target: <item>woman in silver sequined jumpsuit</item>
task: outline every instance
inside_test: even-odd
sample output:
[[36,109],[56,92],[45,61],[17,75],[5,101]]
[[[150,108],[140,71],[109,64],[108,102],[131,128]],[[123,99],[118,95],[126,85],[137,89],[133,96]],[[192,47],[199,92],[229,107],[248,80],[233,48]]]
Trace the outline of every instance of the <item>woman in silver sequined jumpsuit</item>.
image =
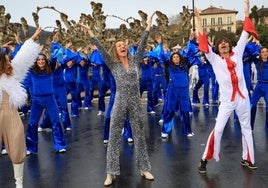
[[110,56],[88,26],[81,23],[78,24],[86,29],[91,37],[91,41],[100,51],[107,65],[111,71],[115,79],[117,88],[116,89],[116,95],[111,117],[110,140],[108,144],[107,157],[107,177],[104,183],[105,186],[111,185],[116,175],[120,175],[120,163],[119,165],[120,150],[121,132],[127,115],[129,118],[133,133],[135,146],[135,152],[138,169],[140,170],[142,176],[149,180],[154,180],[154,176],[150,173],[151,167],[149,160],[145,137],[144,127],[142,117],[143,112],[142,111],[140,98],[139,67],[149,34],[149,31],[152,23],[152,19],[155,13],[154,13],[149,17],[147,26],[142,36],[137,52],[134,56],[131,56],[126,45],[125,41],[119,40],[115,41],[115,42],[111,49]]

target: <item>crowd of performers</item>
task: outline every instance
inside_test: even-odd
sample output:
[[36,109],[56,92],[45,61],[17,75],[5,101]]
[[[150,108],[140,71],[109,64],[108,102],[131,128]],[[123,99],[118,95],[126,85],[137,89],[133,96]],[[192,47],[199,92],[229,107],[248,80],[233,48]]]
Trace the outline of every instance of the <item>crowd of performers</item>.
[[[67,131],[71,131],[72,127],[70,117],[77,117],[81,109],[88,110],[92,109],[92,101],[94,97],[94,92],[97,88],[98,108],[99,111],[98,116],[105,116],[105,120],[103,142],[108,144],[109,138],[109,125],[112,108],[116,91],[116,87],[114,78],[104,61],[98,49],[93,45],[88,46],[91,52],[74,50],[71,48],[72,42],[68,41],[64,44],[57,43],[57,32],[53,39],[50,54],[40,53],[34,64],[22,82],[23,86],[27,90],[29,99],[28,102],[19,109],[21,117],[30,113],[30,119],[27,133],[28,153],[37,153],[37,132],[45,131],[48,128],[52,129],[56,151],[65,151],[65,143],[62,128]],[[203,53],[199,51],[195,33],[191,33],[190,37],[185,47],[170,49],[167,45],[163,43],[160,34],[153,35],[155,43],[148,46],[140,64],[140,97],[146,90],[147,104],[147,112],[152,115],[156,113],[155,110],[161,102],[163,107],[159,124],[162,125],[161,138],[168,138],[174,124],[174,120],[177,115],[180,119],[183,132],[187,137],[192,137],[194,134],[191,129],[191,122],[190,118],[192,111],[192,105],[201,104],[206,106],[219,103],[219,87],[211,65]],[[244,75],[248,92],[251,98],[252,108],[252,113],[251,125],[253,130],[258,101],[262,96],[267,102],[268,98],[265,87],[268,80],[268,68],[264,62],[267,58],[267,48],[262,47],[260,43],[252,36],[250,36],[243,55],[244,69]],[[124,136],[129,142],[133,142],[130,124],[127,117],[124,129]],[[23,43],[19,43],[10,54],[10,58],[13,58],[19,50]],[[130,54],[135,55],[138,43],[129,47]],[[199,90],[203,86],[203,98],[200,103]],[[105,96],[109,93],[110,98],[107,107],[105,104]],[[68,94],[71,101],[71,106],[68,110]],[[253,83],[254,77],[257,77],[256,88]],[[268,120],[265,125],[268,131]],[[265,117],[268,119],[268,109]],[[190,89],[192,89],[192,96],[190,96]],[[42,116],[41,123],[38,123]]]
[[[114,77],[103,58],[98,48],[94,45],[90,45],[88,49],[83,51],[79,49],[72,49],[72,42],[68,41],[64,44],[58,43],[58,34],[56,33],[53,38],[50,55],[40,52],[34,63],[21,83],[28,92],[29,102],[19,108],[21,115],[30,115],[26,133],[26,142],[27,154],[38,154],[38,132],[44,131],[48,128],[52,129],[52,133],[55,151],[61,153],[66,152],[67,146],[64,136],[64,131],[71,131],[72,127],[70,118],[79,116],[79,109],[90,110],[92,107],[92,101],[97,88],[98,106],[98,116],[105,116],[103,143],[106,144],[109,142],[109,134],[111,115],[116,94],[116,85]],[[182,129],[184,135],[190,138],[194,136],[191,126],[191,120],[192,106],[201,103],[207,107],[211,104],[220,104],[219,98],[221,92],[214,72],[211,63],[199,48],[196,34],[192,32],[185,47],[181,48],[170,49],[162,40],[161,36],[158,34],[153,35],[155,43],[148,45],[140,63],[139,77],[140,89],[140,97],[142,98],[144,92],[147,91],[147,113],[153,116],[156,112],[155,108],[159,108],[159,104],[162,103],[161,118],[158,123],[162,126],[161,137],[167,140],[175,123],[175,118],[179,118]],[[268,104],[268,51],[266,47],[263,47],[255,37],[251,35],[248,39],[243,55],[243,73],[250,100],[251,120],[251,129],[254,130],[254,123],[257,110],[257,105],[261,97],[264,97],[265,103]],[[11,48],[6,47],[1,49],[1,53],[9,54],[10,59],[14,59],[24,43],[19,43]],[[128,116],[126,117],[124,127],[122,133],[128,142],[133,142],[131,126]],[[128,46],[129,51],[131,55],[135,55],[139,44],[138,42]],[[265,127],[268,132],[268,107],[266,107],[266,118]],[[106,107],[105,102],[105,97],[108,91],[110,96]],[[201,102],[199,90],[203,86],[203,98]],[[7,151],[3,143],[2,150],[3,154],[12,151]],[[72,107],[68,108],[68,96],[70,97]],[[216,51],[215,46],[210,46],[211,50]],[[256,85],[252,82],[256,78]],[[192,97],[190,94],[190,89],[192,89]]]

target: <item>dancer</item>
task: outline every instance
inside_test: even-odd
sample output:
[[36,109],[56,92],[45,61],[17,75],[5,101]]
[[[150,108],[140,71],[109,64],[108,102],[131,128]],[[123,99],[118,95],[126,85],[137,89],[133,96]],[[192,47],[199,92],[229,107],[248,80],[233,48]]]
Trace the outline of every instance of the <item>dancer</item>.
[[101,92],[103,82],[102,81],[103,74],[102,76],[101,71],[102,73],[101,69],[103,64],[104,63],[99,51],[96,46],[92,45],[90,47],[92,51],[92,52],[89,57],[89,60],[92,71],[91,86],[91,90],[90,92],[92,97],[91,101],[93,99],[95,87],[96,88],[98,89],[98,109],[99,111],[97,115],[99,116],[103,116],[105,114],[105,110],[104,99],[105,98],[101,97],[102,91]]
[[189,113],[191,108],[189,107],[191,106],[189,98],[190,98],[189,89],[189,69],[191,65],[179,52],[174,52],[170,57],[170,64],[168,67],[170,78],[168,85],[167,94],[166,93],[165,103],[163,109],[163,125],[161,133],[162,138],[166,139],[171,132],[175,117],[175,112],[179,109],[182,117],[182,121],[183,133],[189,137],[193,137],[194,134],[191,129],[191,125]]
[[[41,33],[41,28],[37,28],[35,32],[30,39],[26,40],[16,55],[11,62],[8,55],[0,52],[0,116],[0,145],[4,142],[6,148],[9,156],[13,164],[14,172],[14,177],[16,181],[16,188],[23,188],[23,173],[24,161],[26,154],[26,148],[24,131],[24,127],[20,117],[18,113],[18,108],[25,104],[27,98],[27,94],[23,88],[20,83],[33,63],[33,60],[37,57],[40,50],[40,46],[34,41]],[[2,46],[8,48],[8,44],[7,46]]]
[[155,114],[153,102],[153,86],[152,63],[150,60],[149,55],[148,53],[147,53],[143,55],[143,59],[140,65],[141,74],[140,87],[140,94],[141,98],[144,91],[147,91],[147,112],[150,114]]
[[45,54],[40,53],[30,71],[29,77],[31,77],[33,93],[32,94],[32,103],[29,123],[28,126],[26,138],[27,150],[27,154],[36,153],[38,152],[38,124],[42,114],[43,110],[46,110],[52,124],[52,133],[54,144],[54,148],[56,152],[62,153],[66,151],[66,145],[60,121],[59,115],[58,108],[55,97],[53,87],[53,73],[48,60]]
[[84,91],[84,102],[83,104],[84,110],[92,109],[92,100],[93,96],[91,96],[91,87],[90,80],[88,75],[90,64],[88,61],[87,57],[83,54],[79,52],[78,53],[78,58],[75,58],[80,62],[77,62],[77,81],[76,85],[77,85],[78,103],[82,103],[81,98],[81,92]]
[[149,55],[150,60],[154,61],[153,66],[152,72],[153,76],[153,94],[152,92],[153,98],[153,104],[155,107],[159,106],[159,101],[163,101],[163,100],[165,97],[167,86],[167,81],[165,73],[165,69],[166,58],[168,61],[168,57],[167,59],[164,52],[164,48],[162,42],[162,38],[160,34],[156,34],[154,38],[157,45],[156,46],[153,50],[149,52],[150,56]]
[[[67,92],[65,86],[65,82],[63,76],[64,69],[65,65],[58,62],[61,62],[58,57],[61,51],[65,51],[62,47],[58,42],[58,33],[57,33],[53,36],[53,40],[51,46],[51,55],[50,59],[52,67],[53,73],[53,85],[54,95],[59,108],[60,118],[65,130],[69,132],[72,128],[71,122],[69,114],[67,96]],[[48,111],[45,111],[42,122],[41,122],[39,127],[38,128],[38,132],[40,132],[44,131],[48,128],[50,129],[52,128],[52,124],[48,115]]]
[[220,158],[219,154],[220,152],[220,144],[224,128],[232,112],[235,110],[240,122],[242,135],[242,158],[241,165],[245,166],[253,170],[258,168],[255,164],[254,151],[252,132],[250,124],[250,104],[248,92],[243,73],[243,63],[242,58],[249,34],[252,33],[256,38],[258,37],[253,25],[249,17],[249,12],[250,4],[249,0],[246,0],[245,19],[242,33],[236,47],[232,48],[231,43],[226,37],[220,37],[215,44],[215,51],[214,53],[208,43],[206,35],[203,31],[201,23],[201,17],[196,6],[194,11],[197,19],[197,23],[199,34],[199,49],[204,52],[212,66],[219,84],[220,94],[220,105],[215,126],[208,138],[207,144],[199,165],[199,173],[206,173],[206,169],[207,161],[213,158],[218,162]]
[[265,118],[266,116],[265,127],[266,131],[268,131],[268,85],[268,48],[264,47],[262,47],[260,51],[260,53],[259,58],[255,59],[254,61],[257,71],[257,82],[255,88],[254,88],[251,100],[251,127],[253,131],[254,127],[254,126],[257,108],[258,101],[259,101],[261,97],[264,97],[265,102],[266,106],[266,113]]
[[[103,142],[104,144],[108,144],[109,140],[110,124],[111,114],[114,103],[116,92],[116,85],[115,80],[109,68],[104,64],[103,65],[103,70],[106,70],[102,72],[105,74],[103,75],[108,74],[104,77],[106,77],[108,83],[107,84],[110,90],[110,97],[108,105],[105,116],[104,131]],[[131,127],[128,118],[126,118],[126,119],[123,130],[123,136],[127,141],[129,143],[133,143],[133,140]],[[104,96],[104,93],[103,94]]]
[[203,86],[203,104],[206,106],[210,105],[209,104],[209,76],[208,71],[209,63],[203,55],[199,57],[201,58],[197,58],[197,62],[196,64],[198,67],[198,78],[199,78],[196,84],[193,89],[192,105],[193,104],[199,104],[200,102],[199,96],[198,93],[199,89]]
[[116,81],[116,94],[111,119],[110,140],[108,144],[107,155],[107,176],[104,185],[108,186],[112,184],[115,176],[120,174],[120,166],[119,162],[120,154],[120,148],[121,132],[127,116],[128,116],[131,124],[134,138],[136,159],[138,167],[142,176],[149,180],[153,180],[154,178],[150,172],[151,168],[146,144],[144,128],[141,116],[142,112],[142,108],[140,98],[140,93],[139,89],[140,85],[139,80],[139,65],[142,60],[142,57],[149,34],[149,31],[152,23],[152,19],[155,14],[154,12],[149,18],[148,23],[141,39],[140,45],[138,47],[137,52],[134,56],[130,56],[127,46],[124,41],[120,40],[115,41],[114,45],[112,46],[110,56],[101,44],[89,27],[81,23],[78,24],[86,29],[91,38],[92,43],[99,49],[107,65],[110,69]]
[[67,96],[69,93],[71,96],[71,116],[73,117],[77,117],[79,113],[79,96],[77,91],[77,87],[76,83],[77,79],[77,71],[78,63],[75,61],[77,57],[77,53],[73,52],[70,48],[72,44],[72,42],[71,41],[67,41],[65,44],[64,54],[63,58],[59,58],[59,60],[60,64],[64,65],[63,76],[65,83],[65,87],[67,92]]
[[190,102],[189,85],[190,81],[189,80],[189,70],[191,66],[195,63],[197,58],[194,52],[198,51],[198,48],[196,44],[195,37],[195,33],[191,32],[190,36],[185,49],[172,53],[169,59],[169,63],[165,65],[167,66],[169,73],[169,82],[161,117],[164,121],[160,124],[163,124],[161,134],[161,138],[166,139],[171,134],[172,128],[174,124],[175,114],[176,111],[179,111],[182,124],[182,128],[183,134],[190,138],[194,136],[194,134],[191,129],[190,115],[190,111],[192,111],[192,107]]

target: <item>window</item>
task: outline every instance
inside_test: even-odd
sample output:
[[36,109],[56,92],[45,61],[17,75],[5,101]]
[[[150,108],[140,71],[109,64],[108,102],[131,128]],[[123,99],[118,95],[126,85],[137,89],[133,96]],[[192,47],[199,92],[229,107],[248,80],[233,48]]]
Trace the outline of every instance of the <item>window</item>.
[[229,34],[232,30],[231,29],[231,27],[227,27],[227,31]]
[[215,24],[215,18],[211,18],[211,25],[214,26]]
[[232,18],[231,17],[227,17],[227,24],[232,24]]
[[222,25],[222,17],[219,17],[218,20],[218,25]]
[[201,21],[203,21],[202,24],[202,26],[207,26],[207,19],[205,18]]

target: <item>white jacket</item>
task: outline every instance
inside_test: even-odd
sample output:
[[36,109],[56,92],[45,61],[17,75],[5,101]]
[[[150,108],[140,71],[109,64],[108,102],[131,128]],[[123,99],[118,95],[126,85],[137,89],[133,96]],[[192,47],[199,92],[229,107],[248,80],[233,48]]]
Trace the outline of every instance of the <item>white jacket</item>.
[[24,43],[12,61],[13,75],[8,77],[5,73],[0,76],[0,103],[2,102],[2,98],[3,92],[4,90],[9,95],[9,99],[10,105],[11,105],[16,108],[21,107],[25,102],[27,98],[26,90],[22,87],[21,83],[30,67],[32,66],[38,56],[38,55],[40,51],[40,45],[32,40],[33,39],[29,39],[24,42]]

